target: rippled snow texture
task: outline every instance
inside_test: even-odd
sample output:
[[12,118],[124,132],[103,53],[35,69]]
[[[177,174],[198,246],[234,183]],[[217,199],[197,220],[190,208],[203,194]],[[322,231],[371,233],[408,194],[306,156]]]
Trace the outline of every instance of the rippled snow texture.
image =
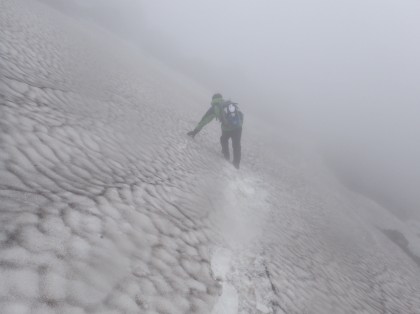
[[210,126],[193,141],[184,135],[206,109],[209,94],[168,70],[132,47],[93,25],[72,19],[32,0],[1,0],[0,6],[0,312],[4,314],[43,313],[223,313],[223,304],[240,313],[420,313],[420,270],[407,255],[368,222],[360,219],[357,213],[368,211],[371,205],[363,201],[353,202],[353,196],[342,189],[323,172],[322,179],[305,160],[299,159],[284,139],[261,135],[261,130],[248,119],[244,135],[244,165],[239,173],[220,158],[217,126]]

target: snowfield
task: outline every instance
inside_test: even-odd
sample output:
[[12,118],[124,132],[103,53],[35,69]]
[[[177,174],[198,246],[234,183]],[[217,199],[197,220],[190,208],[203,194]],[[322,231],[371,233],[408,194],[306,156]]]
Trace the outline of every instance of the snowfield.
[[285,133],[280,137],[247,115],[244,128],[243,163],[239,172],[221,158],[218,140],[220,127],[215,123],[204,130],[193,140],[185,136],[207,109],[211,93],[166,68],[134,47],[92,24],[73,19],[33,0],[1,0],[0,5],[0,314],[43,313],[155,313],[166,314],[189,313],[309,313],[313,314],[370,313],[420,313],[420,265],[382,230],[397,230],[407,238],[409,252],[420,253],[418,223],[405,224],[374,203],[345,190],[316,158],[304,158]]

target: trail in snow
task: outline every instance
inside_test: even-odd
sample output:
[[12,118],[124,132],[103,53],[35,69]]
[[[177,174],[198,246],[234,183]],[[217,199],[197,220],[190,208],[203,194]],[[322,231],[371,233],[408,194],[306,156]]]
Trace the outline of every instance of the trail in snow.
[[216,304],[212,311],[212,314],[234,314],[238,313],[238,294],[236,288],[232,284],[228,282],[228,275],[230,271],[231,265],[232,252],[230,250],[221,248],[217,248],[213,254],[211,261],[212,270],[215,277],[222,285],[222,294]]
[[273,313],[271,306],[273,296],[269,288],[267,292],[267,278],[265,273],[261,271],[263,266],[261,243],[264,236],[264,228],[270,212],[270,207],[266,200],[267,193],[263,188],[262,182],[248,174],[238,173],[230,169],[225,169],[226,185],[217,203],[216,210],[213,217],[220,236],[220,243],[213,253],[211,263],[214,276],[222,283],[222,294],[215,306],[212,313]]

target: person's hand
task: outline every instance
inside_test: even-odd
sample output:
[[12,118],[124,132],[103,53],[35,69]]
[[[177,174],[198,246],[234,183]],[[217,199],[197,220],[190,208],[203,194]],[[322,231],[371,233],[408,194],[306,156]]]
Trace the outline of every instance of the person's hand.
[[193,130],[194,131],[189,131],[187,134],[187,135],[192,137],[193,139],[197,133],[197,132]]

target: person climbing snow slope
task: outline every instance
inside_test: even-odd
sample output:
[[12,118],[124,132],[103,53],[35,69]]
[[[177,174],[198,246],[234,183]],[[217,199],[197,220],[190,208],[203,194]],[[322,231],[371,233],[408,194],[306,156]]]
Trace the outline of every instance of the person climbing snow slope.
[[217,93],[212,96],[211,106],[197,125],[194,130],[188,132],[187,134],[193,138],[201,129],[215,118],[221,122],[221,126],[222,134],[220,140],[223,155],[226,160],[230,161],[229,141],[230,137],[232,139],[233,157],[233,164],[238,170],[240,165],[241,155],[241,143],[242,127],[244,118],[243,113],[238,109],[238,104],[228,100],[224,100],[222,94]]

